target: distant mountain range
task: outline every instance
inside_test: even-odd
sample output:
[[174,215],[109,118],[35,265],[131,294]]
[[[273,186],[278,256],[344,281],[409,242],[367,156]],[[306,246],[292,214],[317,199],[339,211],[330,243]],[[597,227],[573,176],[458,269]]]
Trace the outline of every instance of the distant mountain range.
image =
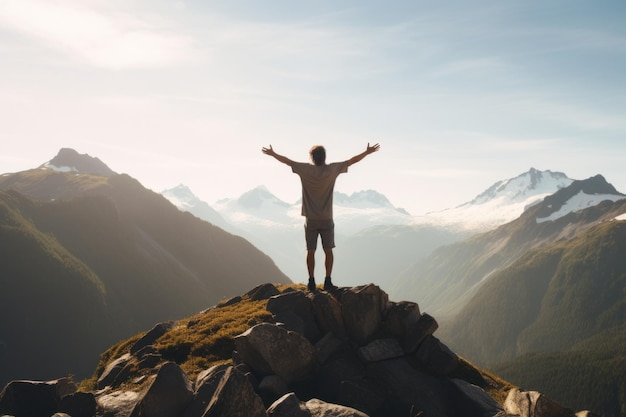
[[147,189],[128,175],[115,173],[99,160],[69,149],[62,149],[55,158],[35,169],[0,176],[0,322],[0,385],[14,378],[49,378],[72,373],[82,377],[93,368],[103,348],[156,322],[173,319],[194,313],[256,285],[267,282],[290,282],[270,258],[244,239],[179,210],[162,196]]
[[[337,192],[334,196],[337,243],[334,274],[341,285],[358,285],[364,282],[376,282],[386,290],[391,291],[393,283],[401,273],[442,245],[460,241],[476,233],[490,230],[519,217],[525,209],[574,181],[562,173],[532,169],[510,180],[499,181],[471,201],[454,208],[419,216],[412,216],[404,210],[396,208],[385,196],[373,190],[360,191],[349,195]],[[297,282],[306,280],[306,271],[302,258],[305,250],[302,230],[303,220],[300,214],[301,202],[289,203],[280,200],[264,186],[260,186],[236,198],[222,200],[211,206],[198,198],[183,184],[161,193],[178,207],[233,233],[243,236],[273,258],[282,271]],[[321,253],[317,264],[322,265]]]

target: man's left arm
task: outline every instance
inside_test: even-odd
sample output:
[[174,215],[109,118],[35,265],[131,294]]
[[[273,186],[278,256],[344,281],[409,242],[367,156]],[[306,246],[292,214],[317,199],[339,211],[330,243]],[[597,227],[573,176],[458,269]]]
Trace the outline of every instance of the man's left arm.
[[376,152],[380,149],[380,145],[377,143],[371,146],[368,142],[366,150],[359,154],[354,156],[347,161],[348,162],[348,166],[350,166],[360,161],[368,155],[372,153]]

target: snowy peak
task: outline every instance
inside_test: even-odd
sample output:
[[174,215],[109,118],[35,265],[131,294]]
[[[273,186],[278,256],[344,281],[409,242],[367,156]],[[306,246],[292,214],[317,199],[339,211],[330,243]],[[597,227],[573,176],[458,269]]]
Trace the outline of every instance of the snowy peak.
[[250,210],[259,209],[265,205],[268,204],[286,208],[290,206],[289,204],[279,199],[275,196],[264,186],[259,186],[241,195],[237,200],[238,205],[243,208]]
[[182,209],[186,207],[190,207],[197,204],[202,201],[186,186],[180,183],[178,186],[162,191],[161,194],[165,197],[171,202],[178,207]]
[[513,202],[523,201],[534,196],[542,196],[546,194],[552,194],[557,190],[566,187],[574,181],[568,178],[564,173],[558,172],[553,172],[549,170],[541,171],[531,167],[530,170],[514,178],[506,180],[499,181],[493,185],[474,199],[468,204],[484,204],[497,199],[504,199]]
[[570,213],[579,211],[589,207],[595,206],[603,201],[617,201],[626,198],[626,195],[620,193],[610,184],[605,179],[602,175],[597,175],[588,179],[579,181],[575,181],[570,185],[545,198],[537,212],[537,222],[553,221],[565,216]]
[[179,184],[178,186],[162,191],[161,194],[180,210],[183,211],[187,211],[198,217],[211,223],[225,230],[229,231],[233,230],[232,226],[214,209],[194,194],[189,187],[182,184]]
[[111,176],[116,174],[111,169],[98,158],[92,157],[87,154],[80,154],[72,148],[62,148],[59,152],[53,159],[42,165],[39,168],[52,170],[62,172],[73,172],[99,175],[104,176]]

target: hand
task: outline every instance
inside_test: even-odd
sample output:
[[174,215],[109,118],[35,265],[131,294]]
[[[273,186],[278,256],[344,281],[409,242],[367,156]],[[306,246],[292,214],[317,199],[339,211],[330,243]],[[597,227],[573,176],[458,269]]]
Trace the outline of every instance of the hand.
[[368,141],[366,152],[369,154],[373,153],[379,150],[380,148],[379,142],[373,145],[371,147]]
[[274,157],[275,153],[271,145],[270,144],[269,148],[263,147],[262,150],[263,153]]

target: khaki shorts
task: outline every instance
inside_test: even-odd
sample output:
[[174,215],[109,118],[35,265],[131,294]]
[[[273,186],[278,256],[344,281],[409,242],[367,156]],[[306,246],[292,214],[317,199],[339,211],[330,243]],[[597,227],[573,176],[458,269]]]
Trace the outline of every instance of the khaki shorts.
[[318,220],[306,219],[304,226],[305,231],[306,249],[309,250],[316,250],[317,246],[318,234],[321,238],[322,242],[322,247],[325,249],[335,248],[334,235],[334,222],[332,219],[324,220]]

